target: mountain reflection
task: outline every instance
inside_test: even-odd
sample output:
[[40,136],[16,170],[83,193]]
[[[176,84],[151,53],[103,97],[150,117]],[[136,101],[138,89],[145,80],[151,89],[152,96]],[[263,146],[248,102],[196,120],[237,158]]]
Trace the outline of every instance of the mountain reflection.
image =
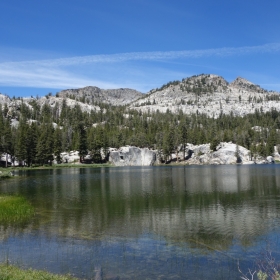
[[270,230],[279,226],[279,212],[280,178],[279,166],[214,166],[119,168],[75,169],[28,172],[24,173],[26,177],[7,182],[1,186],[1,192],[16,192],[28,197],[37,210],[38,216],[28,228],[30,230],[38,229],[50,235],[57,234],[68,237],[96,239],[118,237],[123,238],[137,237],[144,233],[152,233],[159,238],[163,237],[172,242],[186,242],[191,246],[198,246],[205,245],[208,249],[212,247],[224,249],[231,245],[234,239],[239,240],[242,244],[246,245]]

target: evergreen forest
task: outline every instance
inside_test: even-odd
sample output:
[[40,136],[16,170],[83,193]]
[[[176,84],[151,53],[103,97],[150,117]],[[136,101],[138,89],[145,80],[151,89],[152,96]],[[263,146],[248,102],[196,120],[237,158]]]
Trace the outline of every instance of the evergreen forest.
[[154,112],[142,113],[136,110],[130,110],[124,106],[114,106],[106,104],[96,104],[102,109],[98,111],[84,112],[78,104],[72,109],[63,102],[62,107],[45,105],[41,109],[34,100],[31,110],[23,101],[15,117],[20,121],[17,127],[11,126],[11,121],[7,116],[8,106],[0,107],[0,129],[1,133],[0,152],[10,154],[19,161],[24,161],[28,166],[37,165],[43,165],[51,162],[55,159],[58,163],[61,161],[60,152],[78,150],[82,161],[85,155],[90,154],[94,163],[102,163],[101,150],[107,151],[109,147],[117,148],[127,145],[150,148],[158,150],[163,160],[167,158],[180,147],[186,143],[191,143],[195,145],[209,143],[213,151],[220,142],[233,142],[250,150],[252,155],[268,156],[273,154],[275,146],[280,145],[280,112],[274,109],[266,113],[257,110],[252,114],[241,117],[236,117],[222,114],[216,119],[200,114],[186,115],[179,111],[175,114],[168,111],[166,113]]

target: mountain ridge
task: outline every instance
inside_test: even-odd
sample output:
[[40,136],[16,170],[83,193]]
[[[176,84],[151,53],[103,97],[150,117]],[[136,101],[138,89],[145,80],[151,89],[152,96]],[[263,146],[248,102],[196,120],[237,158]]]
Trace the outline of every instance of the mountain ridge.
[[280,101],[278,92],[270,92],[241,77],[237,77],[234,81],[230,83],[220,76],[212,74],[202,74],[186,78],[181,81],[175,81],[167,84],[158,89],[153,89],[145,96],[140,100],[134,101],[129,108],[134,108],[139,111],[145,112],[150,111],[170,112],[175,113],[181,111],[186,114],[205,114],[208,116],[216,118],[221,114],[232,114],[235,116],[243,116],[247,114],[254,113],[256,109],[265,112],[275,108],[280,111]]
[[68,89],[60,91],[54,96],[50,94],[39,98],[22,98],[12,99],[5,95],[0,94],[0,104],[8,106],[9,112],[18,110],[22,101],[29,107],[35,102],[41,109],[46,103],[52,107],[58,106],[60,109],[65,99],[66,105],[72,108],[78,104],[84,112],[97,111],[101,110],[99,104],[106,104],[110,106],[127,106],[128,109],[133,109],[144,113],[150,111],[168,112],[177,113],[181,111],[185,114],[206,114],[207,116],[216,118],[221,114],[232,114],[235,116],[242,116],[253,113],[257,110],[264,112],[270,111],[273,107],[280,112],[280,93],[266,90],[242,77],[238,77],[230,83],[221,76],[213,74],[201,74],[185,78],[180,81],[175,81],[167,83],[160,88],[152,89],[146,95],[134,89],[125,88],[113,89],[101,89],[95,86],[89,86],[77,89]]

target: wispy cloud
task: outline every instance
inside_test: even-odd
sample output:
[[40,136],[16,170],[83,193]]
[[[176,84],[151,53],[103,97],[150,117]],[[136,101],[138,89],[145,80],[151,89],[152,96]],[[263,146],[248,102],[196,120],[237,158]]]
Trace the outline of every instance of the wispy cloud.
[[[147,84],[151,84],[155,81],[160,81],[159,74],[163,79],[166,71],[178,73],[178,69],[171,69],[163,68],[161,72],[155,65],[156,62],[171,62],[177,59],[191,59],[211,57],[223,57],[270,53],[275,53],[280,51],[280,43],[276,43],[257,46],[250,46],[231,48],[222,48],[199,50],[195,50],[147,52],[137,52],[102,55],[81,56],[55,59],[35,60],[12,62],[4,62],[0,63],[0,85],[7,86],[49,88],[75,88],[90,85],[94,85],[105,88],[123,87],[127,85],[136,85],[139,90],[146,89]],[[170,80],[176,76],[171,73]]]
[[237,55],[245,55],[259,53],[271,53],[280,51],[280,43],[274,43],[272,44],[268,44],[256,46],[250,46],[230,48],[222,48],[199,50],[168,51],[162,52],[163,51],[149,52],[140,52],[122,53],[106,55],[100,55],[82,56],[63,58],[58,59],[25,61],[17,62],[10,62],[0,63],[1,66],[11,66],[16,65],[20,66],[27,65],[38,65],[47,67],[60,66],[67,66],[84,64],[99,63],[111,63],[138,60],[150,61],[165,60],[183,58],[197,58],[214,56],[223,57]]
[[80,75],[71,73],[71,71],[65,71],[54,68],[51,69],[47,68],[21,69],[21,68],[14,69],[12,68],[8,69],[4,69],[0,67],[0,85],[10,86],[17,87],[52,88],[74,88],[83,87],[87,85],[97,85],[101,87],[108,88],[115,88],[120,86],[112,82],[107,82],[96,79],[92,79],[85,77],[80,77]]

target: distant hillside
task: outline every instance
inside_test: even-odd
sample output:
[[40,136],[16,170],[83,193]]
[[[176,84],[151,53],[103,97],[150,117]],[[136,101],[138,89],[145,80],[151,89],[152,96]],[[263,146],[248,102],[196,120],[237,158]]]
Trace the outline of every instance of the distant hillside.
[[77,89],[72,89],[64,90],[58,93],[57,96],[65,98],[66,97],[74,99],[82,102],[91,104],[98,103],[105,103],[117,106],[120,105],[126,105],[142,97],[143,94],[135,90],[126,88],[114,89],[105,90],[97,87],[90,86],[85,88]]
[[89,113],[92,111],[98,112],[100,109],[99,105],[104,104],[116,106],[121,106],[129,104],[134,101],[142,97],[144,95],[136,90],[124,88],[106,90],[96,87],[90,86],[85,88],[77,89],[70,89],[64,90],[58,93],[54,96],[50,94],[39,98],[14,98],[12,99],[5,95],[0,94],[0,105],[7,107],[7,117],[12,119],[19,115],[22,107],[22,103],[30,109],[35,108],[38,110],[38,108],[43,108],[44,105],[48,105],[53,108],[60,114],[63,103],[70,108],[74,108],[75,106],[79,105],[82,111]]
[[194,76],[178,81],[171,82],[158,89],[151,90],[147,95],[131,104],[129,108],[134,108],[143,112],[154,111],[166,112],[168,110],[174,113],[180,110],[186,114],[200,114],[204,113],[211,117],[218,117],[221,113],[226,114],[232,114],[236,116],[243,116],[255,112],[256,109],[265,112],[269,111],[274,108],[280,111],[280,97],[278,92],[270,92],[250,82],[243,78],[239,77],[231,83],[227,82],[223,77],[211,74],[203,75]]
[[8,115],[12,118],[19,113],[22,101],[29,109],[35,106],[42,108],[45,104],[53,108],[57,108],[58,114],[61,110],[63,101],[67,107],[73,108],[78,104],[83,112],[100,111],[101,104],[116,106],[127,106],[128,109],[133,109],[144,112],[154,112],[158,111],[164,113],[168,111],[174,113],[182,112],[185,114],[206,114],[207,116],[216,118],[222,114],[237,116],[243,116],[253,113],[257,110],[261,112],[268,112],[273,108],[280,112],[280,97],[279,93],[266,90],[250,82],[243,78],[239,77],[230,83],[222,77],[211,74],[202,74],[183,79],[182,81],[175,81],[167,83],[160,88],[154,89],[146,94],[143,94],[133,89],[124,88],[105,90],[93,86],[77,89],[69,89],[61,91],[54,96],[50,95],[39,98],[21,98],[11,99],[7,96],[0,94],[0,104],[7,106]]

